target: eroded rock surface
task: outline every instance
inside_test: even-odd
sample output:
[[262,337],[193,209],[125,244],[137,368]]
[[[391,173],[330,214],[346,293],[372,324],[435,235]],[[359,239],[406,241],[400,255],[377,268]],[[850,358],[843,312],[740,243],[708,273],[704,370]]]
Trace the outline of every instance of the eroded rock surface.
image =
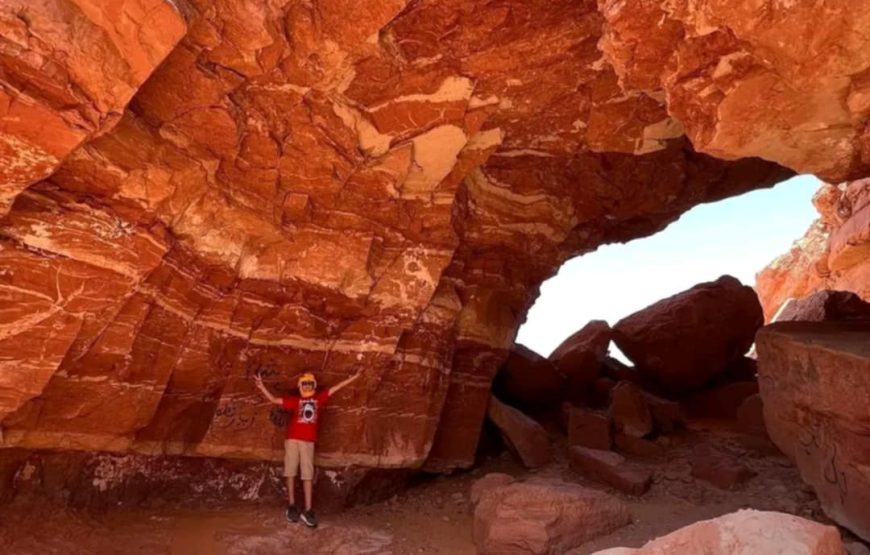
[[870,178],[837,185],[824,184],[813,197],[813,202],[820,216],[810,227],[802,238],[795,242],[789,252],[784,254],[773,261],[756,276],[756,289],[765,312],[765,321],[771,322],[791,299],[802,300],[814,293],[826,290],[834,290],[851,292],[870,302]]
[[870,539],[870,516],[866,509],[870,491],[870,477],[866,470],[870,461],[870,413],[867,402],[870,397],[870,322],[784,322],[765,327],[758,333],[759,381],[765,424],[771,439],[800,469],[802,478],[815,489],[824,510],[831,518],[866,539]]
[[[367,373],[326,409],[318,455],[320,464],[449,469],[471,465],[494,373],[504,360],[539,284],[570,256],[658,231],[692,206],[772,184],[797,170],[843,177],[865,168],[862,128],[867,113],[865,11],[836,1],[825,15],[797,3],[770,12],[767,7],[647,5],[644,10],[570,0],[470,4],[461,0],[326,2],[311,3],[222,0],[99,2],[55,0],[5,3],[0,30],[3,77],[2,125],[4,170],[0,226],[0,416],[4,446],[280,460],[282,415],[258,398],[249,377],[260,369],[272,389],[284,392],[302,370],[315,370],[327,386],[363,367]],[[671,53],[679,54],[678,77],[632,79],[616,42],[621,22],[642,28],[667,55],[644,56],[668,70]],[[801,55],[785,56],[768,30],[810,31]],[[777,96],[768,104],[757,91],[775,77]],[[759,25],[760,18],[776,16],[778,25]],[[770,67],[758,65],[770,48]]]
[[629,523],[631,519],[628,509],[620,500],[603,492],[562,481],[540,479],[486,487],[480,494],[474,510],[474,542],[481,555],[541,555],[563,553],[591,539],[611,532]]

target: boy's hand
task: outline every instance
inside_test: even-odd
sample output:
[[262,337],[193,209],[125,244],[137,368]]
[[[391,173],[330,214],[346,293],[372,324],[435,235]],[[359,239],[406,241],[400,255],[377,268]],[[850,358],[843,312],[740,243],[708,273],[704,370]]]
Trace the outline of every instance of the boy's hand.
[[263,388],[264,386],[261,375],[259,373],[255,374],[253,378],[255,385],[259,388]]

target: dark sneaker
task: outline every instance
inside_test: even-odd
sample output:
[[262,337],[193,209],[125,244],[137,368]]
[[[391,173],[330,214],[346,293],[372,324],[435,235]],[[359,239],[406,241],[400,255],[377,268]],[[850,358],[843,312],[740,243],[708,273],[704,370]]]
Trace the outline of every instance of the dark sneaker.
[[315,515],[313,511],[309,510],[310,511],[305,511],[301,513],[301,519],[304,524],[309,527],[313,528],[317,526],[317,521]]
[[293,523],[298,522],[299,518],[299,512],[295,505],[289,505],[286,511],[286,517],[288,521]]

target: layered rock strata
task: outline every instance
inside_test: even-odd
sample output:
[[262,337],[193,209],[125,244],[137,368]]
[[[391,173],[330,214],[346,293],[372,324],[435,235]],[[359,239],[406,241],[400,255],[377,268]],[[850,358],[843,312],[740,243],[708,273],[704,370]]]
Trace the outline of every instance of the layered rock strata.
[[[570,0],[470,4],[459,0],[319,2],[200,0],[109,3],[55,0],[6,4],[2,28],[5,107],[3,155],[16,170],[4,183],[0,241],[0,422],[4,446],[268,459],[280,459],[283,418],[257,396],[249,377],[260,370],[274,391],[285,391],[302,370],[315,370],[326,386],[362,367],[366,373],[325,411],[318,454],[320,464],[449,469],[471,465],[494,371],[505,358],[539,284],[568,257],[660,230],[689,207],[771,184],[800,169],[839,179],[863,172],[867,54],[864,11],[836,1],[823,16],[798,2],[772,12],[790,33],[809,32],[806,57],[784,55],[759,20],[769,9],[647,3],[642,11]],[[631,57],[631,30],[643,27],[666,53]],[[656,59],[669,74],[644,80],[626,66],[625,60]],[[758,86],[775,77],[778,97],[762,102]],[[81,19],[75,38],[65,28],[72,14]],[[748,121],[752,141],[736,134]],[[23,119],[24,108],[49,115]],[[825,109],[830,96],[849,100]]]

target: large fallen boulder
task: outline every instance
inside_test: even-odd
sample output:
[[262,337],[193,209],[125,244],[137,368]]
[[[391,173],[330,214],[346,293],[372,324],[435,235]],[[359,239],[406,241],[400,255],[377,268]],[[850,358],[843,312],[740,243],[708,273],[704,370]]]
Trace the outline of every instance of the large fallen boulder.
[[827,515],[864,538],[870,539],[870,448],[870,341],[870,323],[854,322],[786,322],[766,326],[758,335],[759,381],[766,427],[771,439],[799,468],[803,479],[814,488]]
[[699,284],[686,291],[660,301],[619,321],[613,328],[613,339],[621,351],[634,362],[640,372],[671,392],[680,393],[696,389],[724,370],[747,351],[753,342],[756,331],[763,323],[763,315],[757,296],[751,287],[745,286],[732,276],[723,276],[715,281]]
[[[596,552],[592,555],[770,555],[774,554],[803,555],[846,555],[846,551],[836,528],[784,513],[750,510],[746,509],[709,520],[694,523],[648,543],[637,549],[619,547]],[[580,550],[575,550],[566,555],[581,555]]]
[[479,555],[539,555],[560,554],[594,538],[607,534],[628,524],[631,519],[628,509],[623,503],[611,495],[575,484],[556,480],[532,480],[501,485],[495,485],[503,480],[497,479],[476,491],[477,503],[474,510],[473,536]]
[[515,344],[512,349],[507,359],[497,375],[493,385],[494,392],[507,402],[521,406],[536,406],[547,405],[558,402],[564,394],[565,377],[556,370],[555,366],[550,360],[519,344]]
[[589,387],[601,373],[602,364],[607,354],[612,332],[607,322],[600,320],[593,320],[560,344],[547,358],[552,361],[559,373],[566,377],[569,395],[577,395]]
[[552,448],[549,436],[542,426],[518,410],[503,403],[491,395],[488,407],[488,416],[498,429],[503,439],[511,451],[515,453],[524,465],[529,468],[541,467],[552,459]]

